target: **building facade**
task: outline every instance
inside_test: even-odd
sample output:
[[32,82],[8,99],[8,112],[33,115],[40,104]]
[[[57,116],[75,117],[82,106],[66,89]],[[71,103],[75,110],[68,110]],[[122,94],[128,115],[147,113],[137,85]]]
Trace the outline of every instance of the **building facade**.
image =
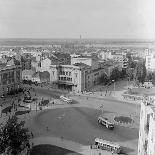
[[18,91],[21,87],[22,89],[22,66],[20,65],[14,65],[8,66],[10,65],[6,65],[2,67],[0,67],[0,96],[5,95],[9,93],[14,91]]
[[85,65],[81,66],[67,65],[51,65],[51,74],[50,81],[58,86],[58,88],[62,88],[67,89],[71,91],[81,92],[82,91],[85,89],[85,79],[86,75],[85,71],[86,71],[90,69],[90,67]]
[[138,155],[155,155],[155,99],[151,97],[146,97],[148,98],[143,100],[141,104],[140,121],[139,136],[138,151]]
[[155,54],[154,53],[150,53],[146,56],[145,60],[146,59],[145,65],[147,70],[148,71],[152,72],[155,71]]
[[83,63],[76,63],[73,65],[51,65],[51,74],[50,81],[53,83],[57,84],[58,87],[61,88],[67,89],[71,91],[80,92],[90,89],[93,86],[99,83],[100,82],[100,78],[102,77],[104,73],[104,69],[99,68],[95,70],[92,70],[91,66],[87,65]]

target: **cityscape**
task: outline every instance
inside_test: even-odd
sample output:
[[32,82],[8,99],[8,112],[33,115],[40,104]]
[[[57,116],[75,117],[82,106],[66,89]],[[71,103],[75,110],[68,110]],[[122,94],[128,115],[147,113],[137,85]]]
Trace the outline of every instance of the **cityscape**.
[[[150,6],[152,12],[151,3],[140,3],[131,1],[125,3],[121,0],[117,1],[112,0],[102,2],[90,0],[90,3],[86,0],[82,3],[77,1],[66,0],[66,2],[53,0],[44,2],[40,0],[24,1],[15,0],[14,4],[11,0],[4,1],[0,0],[0,8],[2,11],[2,24],[0,21],[0,33],[1,37],[0,42],[0,155],[114,155],[118,154],[123,155],[155,155],[155,41],[153,38],[154,31],[149,26],[148,36],[144,33],[145,30],[141,27],[137,33],[138,23],[131,24],[136,18],[139,13],[136,9]],[[116,30],[107,25],[117,18],[120,23],[116,23]],[[112,19],[103,24],[100,18],[112,17]],[[91,23],[89,19],[84,15],[89,15],[97,24]],[[110,8],[116,9],[118,13],[109,11]],[[128,29],[125,29],[125,25],[130,25]],[[123,28],[118,26],[123,23]],[[137,8],[132,9],[132,5]],[[125,14],[129,17],[127,20]],[[36,29],[32,27],[36,25]]]

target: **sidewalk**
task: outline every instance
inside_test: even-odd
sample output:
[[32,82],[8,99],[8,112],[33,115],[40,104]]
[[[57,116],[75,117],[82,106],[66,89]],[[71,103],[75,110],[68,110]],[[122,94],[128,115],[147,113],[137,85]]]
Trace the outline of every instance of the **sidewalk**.
[[81,96],[90,98],[93,97],[91,98],[105,99],[115,101],[125,102],[127,103],[136,104],[140,105],[140,101],[136,100],[135,101],[126,99],[124,99],[122,95],[123,95],[126,90],[121,90],[123,91],[117,91],[105,94],[107,93],[103,92],[96,92],[88,94],[89,93],[85,94],[87,93],[79,93],[71,92],[70,95],[73,96]]
[[44,144],[48,144],[58,146],[72,151],[75,152],[85,155],[99,155],[100,152],[101,154],[102,155],[111,155],[111,152],[106,151],[97,149],[91,149],[90,146],[86,145],[83,145],[79,143],[64,139],[58,137],[54,137],[53,136],[49,137],[38,137],[31,140],[31,142],[33,142],[35,147],[35,145]]

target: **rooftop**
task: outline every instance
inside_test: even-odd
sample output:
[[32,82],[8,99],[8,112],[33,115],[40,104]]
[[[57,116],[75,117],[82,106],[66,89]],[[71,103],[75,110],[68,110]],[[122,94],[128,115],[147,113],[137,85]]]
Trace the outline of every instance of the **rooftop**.
[[90,69],[90,66],[83,63],[75,63],[74,66],[82,67],[87,68],[89,67]]

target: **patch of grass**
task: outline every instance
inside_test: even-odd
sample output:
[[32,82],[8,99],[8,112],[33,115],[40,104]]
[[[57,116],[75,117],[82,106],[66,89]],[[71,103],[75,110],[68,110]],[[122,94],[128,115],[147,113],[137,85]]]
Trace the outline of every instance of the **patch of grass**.
[[125,116],[118,116],[114,118],[115,121],[121,123],[126,123],[124,124],[132,123],[133,120],[129,117]]

